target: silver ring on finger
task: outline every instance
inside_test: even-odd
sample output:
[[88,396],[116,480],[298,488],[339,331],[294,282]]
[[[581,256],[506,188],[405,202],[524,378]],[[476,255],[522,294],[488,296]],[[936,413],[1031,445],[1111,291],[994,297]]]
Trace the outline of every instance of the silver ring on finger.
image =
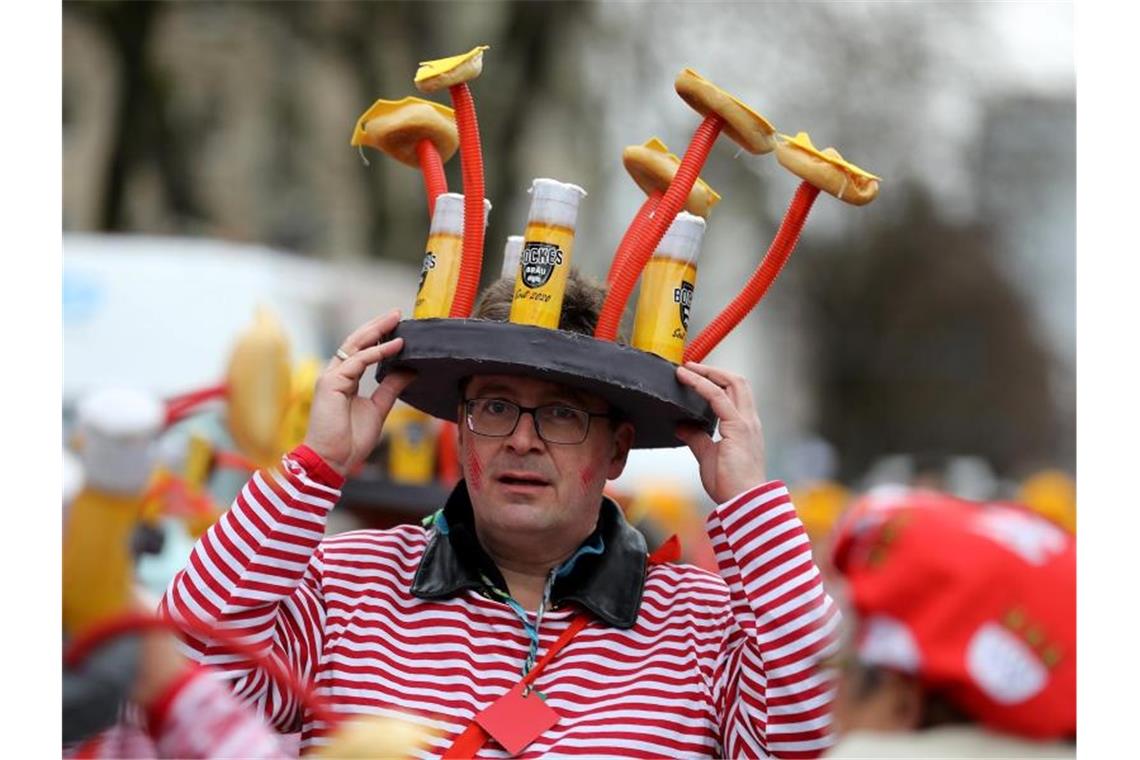
[[351,356],[342,348],[338,348],[335,353],[335,356],[343,361],[348,360]]

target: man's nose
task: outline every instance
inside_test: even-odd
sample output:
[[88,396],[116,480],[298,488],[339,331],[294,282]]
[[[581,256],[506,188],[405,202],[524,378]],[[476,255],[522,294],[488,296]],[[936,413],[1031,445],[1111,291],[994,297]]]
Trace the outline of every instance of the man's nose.
[[533,411],[522,411],[514,430],[506,442],[511,449],[520,452],[541,449],[544,443],[537,433],[537,423]]

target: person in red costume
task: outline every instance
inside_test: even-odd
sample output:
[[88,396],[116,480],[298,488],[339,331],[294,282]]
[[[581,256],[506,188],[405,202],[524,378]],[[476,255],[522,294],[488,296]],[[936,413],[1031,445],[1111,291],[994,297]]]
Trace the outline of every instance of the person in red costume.
[[1073,757],[1076,732],[1076,566],[1074,537],[1029,510],[1015,505],[971,502],[929,490],[891,488],[871,492],[851,507],[834,538],[834,563],[843,576],[856,625],[836,700],[836,725],[842,736],[828,757]]

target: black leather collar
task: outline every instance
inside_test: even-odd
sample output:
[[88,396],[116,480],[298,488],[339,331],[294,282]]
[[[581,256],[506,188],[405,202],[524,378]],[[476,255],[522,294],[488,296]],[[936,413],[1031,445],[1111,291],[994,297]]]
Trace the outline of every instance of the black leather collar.
[[[642,534],[626,522],[617,504],[604,496],[595,533],[583,543],[589,543],[599,534],[605,544],[602,554],[582,554],[569,573],[555,581],[551,598],[553,605],[576,602],[610,625],[624,629],[632,628],[637,619],[646,575],[647,553],[646,543]],[[475,532],[472,508],[465,483],[461,480],[450,495],[443,510],[448,529],[447,535],[434,531],[417,570],[411,589],[413,595],[424,600],[450,596],[466,589],[481,589],[486,585],[481,577],[482,573],[501,589],[506,589],[506,584],[496,566],[479,543]]]

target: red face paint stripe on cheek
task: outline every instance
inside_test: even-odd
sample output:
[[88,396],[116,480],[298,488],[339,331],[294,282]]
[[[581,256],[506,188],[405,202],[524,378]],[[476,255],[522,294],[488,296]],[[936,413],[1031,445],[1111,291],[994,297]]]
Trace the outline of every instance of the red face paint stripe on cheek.
[[596,477],[596,470],[593,466],[588,466],[579,473],[580,484],[583,492],[588,492],[593,484]]
[[477,490],[481,489],[483,474],[482,466],[478,458],[474,452],[469,452],[467,458],[467,475],[469,487]]

